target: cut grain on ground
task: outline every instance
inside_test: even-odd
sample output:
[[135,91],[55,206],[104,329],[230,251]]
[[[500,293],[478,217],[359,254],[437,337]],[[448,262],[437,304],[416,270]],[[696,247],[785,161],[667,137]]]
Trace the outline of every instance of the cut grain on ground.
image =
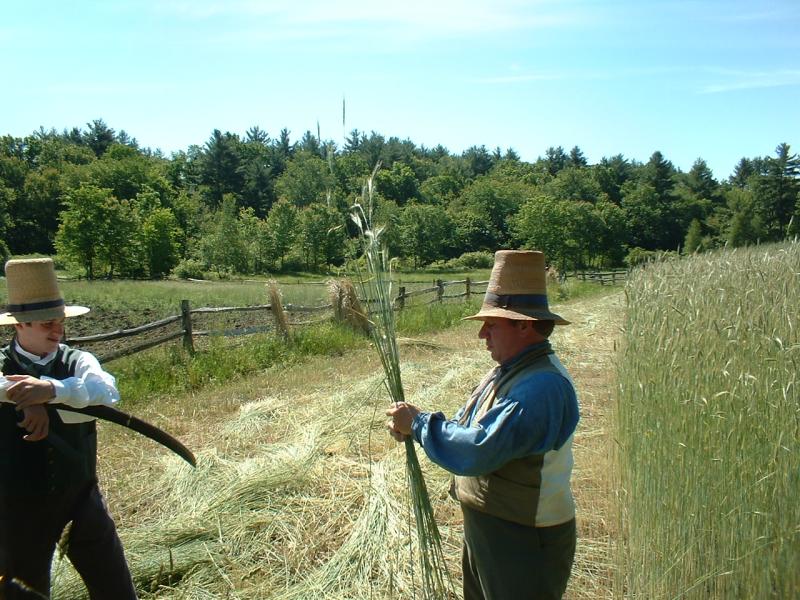
[[[200,457],[200,473],[193,473],[147,442],[110,427],[101,427],[101,479],[145,598],[270,597],[278,593],[296,598],[313,589],[325,589],[326,597],[412,597],[410,572],[388,570],[383,562],[407,557],[407,539],[397,529],[408,524],[384,522],[392,532],[384,553],[372,553],[369,563],[353,561],[352,548],[372,548],[364,536],[375,524],[375,510],[403,504],[402,453],[383,430],[383,407],[389,402],[381,385],[381,367],[371,350],[363,349],[344,357],[328,357],[247,378],[221,390],[177,398],[143,407],[143,416],[179,432]],[[611,509],[609,443],[606,420],[610,405],[614,344],[623,307],[620,294],[560,306],[574,325],[557,329],[553,344],[578,385],[583,414],[575,440],[575,490],[579,513],[579,542],[576,564],[567,599],[610,598],[614,517]],[[452,415],[491,361],[477,337],[475,323],[467,323],[424,339],[425,344],[406,343],[400,348],[408,399],[415,404]],[[452,573],[458,581],[461,532],[459,508],[447,497],[448,475],[421,457]],[[68,573],[58,579],[56,598],[81,598]],[[389,497],[376,506],[374,496],[377,484]]]

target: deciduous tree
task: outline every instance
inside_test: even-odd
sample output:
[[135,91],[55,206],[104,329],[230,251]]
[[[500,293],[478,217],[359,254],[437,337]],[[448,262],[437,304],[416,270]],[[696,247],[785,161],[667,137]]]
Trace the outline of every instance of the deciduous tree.
[[401,214],[399,222],[400,243],[404,256],[411,257],[416,268],[446,257],[452,243],[453,224],[444,208],[438,205],[429,205],[412,203],[405,207]]
[[226,194],[223,198],[223,203],[210,224],[209,231],[202,237],[203,256],[220,277],[232,272],[237,273],[247,272],[248,258],[246,243],[239,220],[235,197],[231,194]]
[[110,190],[89,185],[83,185],[69,193],[65,201],[66,209],[62,214],[62,220],[56,238],[56,247],[60,255],[84,268],[87,279],[93,279],[97,274],[98,268],[106,268],[106,277],[111,278],[119,271],[125,271],[135,267],[138,261],[140,247],[137,238],[140,224],[136,213],[128,201],[121,201],[114,197]]
[[393,201],[402,206],[408,202],[418,197],[419,193],[418,188],[419,184],[414,173],[411,168],[404,164],[399,162],[395,162],[390,169],[383,169],[378,172],[375,177],[375,182],[377,190],[383,197]]
[[592,256],[592,248],[596,240],[601,234],[603,226],[590,203],[560,200],[544,195],[539,195],[527,201],[512,220],[512,226],[515,237],[524,248],[540,250],[563,271],[569,268],[583,267]]
[[175,215],[169,208],[157,207],[148,212],[143,216],[141,236],[143,251],[147,261],[149,277],[160,278],[170,273],[180,260],[179,243],[181,231]]
[[286,200],[298,208],[308,206],[317,202],[326,203],[329,196],[334,191],[335,181],[326,162],[317,156],[304,152],[299,152],[287,165],[286,169],[275,182],[275,188],[278,198]]
[[297,233],[298,209],[287,200],[280,200],[273,205],[268,215],[266,222],[271,241],[271,253],[270,258],[273,262],[278,260],[281,270],[283,267],[285,258],[294,243]]
[[320,203],[314,203],[302,209],[299,214],[300,245],[308,270],[316,270],[325,265],[340,262],[343,256],[345,233],[343,215],[333,208]]

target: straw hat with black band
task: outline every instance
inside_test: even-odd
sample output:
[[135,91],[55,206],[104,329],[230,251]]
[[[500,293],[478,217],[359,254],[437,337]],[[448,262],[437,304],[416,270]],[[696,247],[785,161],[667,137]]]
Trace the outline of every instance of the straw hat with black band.
[[11,325],[36,321],[44,321],[77,316],[87,313],[91,309],[81,306],[67,306],[59,289],[52,259],[46,258],[14,259],[8,261],[5,266],[7,289],[7,299],[6,312],[0,314],[0,325]]
[[495,260],[481,309],[474,315],[464,318],[474,320],[481,320],[491,317],[504,318],[516,320],[551,320],[557,325],[566,325],[571,323],[549,310],[547,301],[545,258],[543,252],[533,251],[500,250],[495,253]]

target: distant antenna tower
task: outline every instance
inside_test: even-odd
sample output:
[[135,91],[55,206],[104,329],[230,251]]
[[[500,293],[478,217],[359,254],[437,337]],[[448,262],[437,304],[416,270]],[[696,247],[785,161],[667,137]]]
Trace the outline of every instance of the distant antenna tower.
[[343,94],[342,105],[342,120],[343,142],[343,146],[346,142],[346,104],[345,97]]

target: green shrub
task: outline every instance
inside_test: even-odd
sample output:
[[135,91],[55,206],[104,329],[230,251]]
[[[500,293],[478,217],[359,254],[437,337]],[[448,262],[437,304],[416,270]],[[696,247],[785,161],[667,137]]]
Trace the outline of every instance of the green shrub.
[[176,265],[172,272],[174,276],[180,279],[205,279],[204,267],[203,263],[195,259],[184,259]]
[[650,262],[663,262],[680,258],[680,254],[675,251],[666,251],[658,250],[652,251],[637,247],[630,250],[625,259],[626,265],[631,268],[637,266]]
[[484,251],[477,251],[475,252],[466,252],[457,258],[448,261],[447,266],[458,269],[463,269],[468,270],[492,268],[494,263],[494,254]]
[[645,263],[654,261],[658,254],[656,251],[651,251],[636,247],[630,250],[625,258],[625,264],[629,267],[634,267]]

